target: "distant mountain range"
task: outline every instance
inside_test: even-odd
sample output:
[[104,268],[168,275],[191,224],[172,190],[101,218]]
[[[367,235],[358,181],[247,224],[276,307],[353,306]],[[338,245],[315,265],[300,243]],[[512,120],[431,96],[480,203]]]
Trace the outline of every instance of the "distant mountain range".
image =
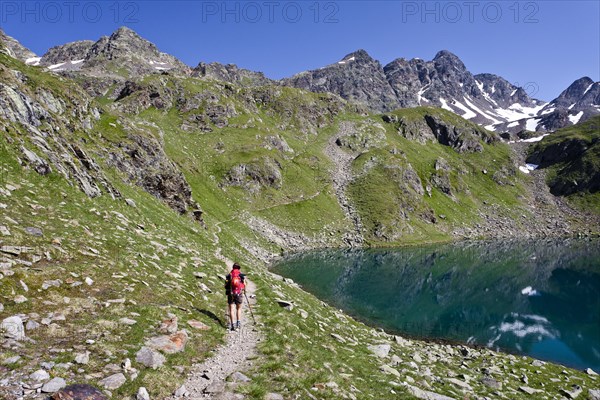
[[163,73],[186,75],[218,80],[245,86],[280,85],[295,87],[315,92],[326,92],[336,94],[349,101],[361,104],[376,112],[386,112],[401,108],[431,106],[443,108],[494,131],[513,133],[524,131],[547,132],[582,122],[600,113],[600,84],[587,77],[580,78],[549,103],[530,97],[525,90],[494,74],[472,74],[457,56],[446,50],[439,51],[432,61],[399,58],[383,66],[363,49],[350,53],[339,61],[316,70],[306,71],[278,81],[270,80],[261,73],[240,68],[232,64],[202,63],[192,68],[170,55],[162,52],[152,43],[142,38],[129,28],[122,27],[109,36],[104,36],[95,42],[90,40],[73,42],[53,47],[40,58],[0,30],[0,37],[13,56],[31,65],[42,66],[56,73],[80,75],[88,80],[84,86],[95,95],[106,95],[110,87],[148,74]]

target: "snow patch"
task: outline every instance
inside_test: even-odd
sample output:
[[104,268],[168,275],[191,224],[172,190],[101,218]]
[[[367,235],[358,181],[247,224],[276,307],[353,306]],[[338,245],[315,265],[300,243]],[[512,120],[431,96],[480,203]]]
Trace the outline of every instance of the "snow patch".
[[482,115],[489,120],[492,121],[492,124],[497,124],[502,122],[492,117],[488,114],[480,109],[472,103],[465,97],[464,99],[468,106],[470,107],[477,112]]
[[32,58],[28,58],[25,60],[25,64],[34,66],[38,66],[41,59],[41,57],[30,57]]
[[582,96],[582,97],[585,96],[586,93],[593,87],[594,83],[590,84],[586,90],[584,92]]
[[544,137],[548,136],[548,134],[543,134],[543,135],[536,137],[522,140],[519,142],[532,143],[541,141]]
[[57,69],[61,67],[67,63],[65,62],[61,63],[60,63],[49,66],[48,69],[52,70]]
[[[524,173],[527,174],[536,169],[537,169],[538,165],[532,164],[527,164],[524,166],[519,166],[519,170]],[[534,290],[531,290],[531,287],[528,287],[522,290],[522,294],[527,295],[525,294],[532,296],[532,295],[536,295],[538,293]]]
[[529,131],[535,132],[538,125],[541,119],[532,118],[527,120],[525,129]]
[[577,124],[585,112],[581,111],[575,115],[569,115],[568,117],[572,124]]
[[455,100],[454,99],[453,105],[454,105],[459,108],[465,112],[462,116],[463,118],[468,119],[474,118],[478,115],[470,109],[466,107],[466,106]]
[[441,107],[449,111],[453,112],[455,111],[451,108],[449,106],[446,100],[440,97],[439,99],[442,105]]
[[84,60],[85,59],[79,59],[81,60],[72,61],[71,64],[75,64],[74,65],[82,63]]
[[514,96],[515,92],[516,93],[518,89],[519,88],[515,89],[511,92],[510,97]]
[[570,110],[577,104],[573,103],[575,104],[570,105],[568,108],[568,110]]
[[511,128],[519,125],[519,121],[514,121],[507,125],[508,128]]

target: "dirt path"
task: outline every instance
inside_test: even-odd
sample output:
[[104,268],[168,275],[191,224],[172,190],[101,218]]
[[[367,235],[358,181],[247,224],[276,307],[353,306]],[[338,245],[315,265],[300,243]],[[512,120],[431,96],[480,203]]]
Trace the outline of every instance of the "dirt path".
[[351,169],[352,161],[354,160],[354,156],[342,150],[336,143],[337,139],[350,133],[353,128],[351,123],[346,122],[342,122],[338,132],[330,138],[324,152],[334,164],[334,168],[332,172],[332,180],[334,191],[340,205],[355,228],[355,233],[352,235],[346,235],[344,239],[350,247],[360,247],[363,243],[363,239],[362,235],[363,229],[362,223],[358,212],[346,194],[346,188],[351,181],[353,175]]
[[[248,303],[244,302],[242,310],[242,327],[235,331],[228,331],[224,344],[215,349],[213,355],[202,363],[196,364],[192,367],[187,379],[184,384],[185,390],[180,389],[180,396],[173,396],[166,398],[170,400],[183,398],[190,399],[236,399],[237,395],[234,392],[235,387],[246,379],[242,371],[247,371],[252,365],[252,360],[257,354],[257,344],[261,341],[263,336],[258,326],[253,320],[248,307]],[[215,257],[226,264],[226,273],[231,270],[233,262],[223,255],[219,246],[220,239],[218,235],[222,229],[217,225],[217,230],[214,234],[216,248]],[[256,304],[255,298],[256,288],[255,284],[247,278],[246,283],[246,294],[251,307]],[[225,296],[223,296],[223,309],[227,308]],[[253,317],[257,317],[256,312]]]

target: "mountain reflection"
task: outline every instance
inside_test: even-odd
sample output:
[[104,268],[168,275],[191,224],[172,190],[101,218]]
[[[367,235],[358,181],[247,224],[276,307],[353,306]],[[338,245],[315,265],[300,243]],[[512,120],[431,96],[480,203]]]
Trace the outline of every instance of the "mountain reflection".
[[524,354],[578,368],[600,369],[600,240],[484,241],[414,247],[394,250],[324,251],[295,254],[275,265],[275,272],[291,278],[322,299],[362,320],[414,337],[454,340]]

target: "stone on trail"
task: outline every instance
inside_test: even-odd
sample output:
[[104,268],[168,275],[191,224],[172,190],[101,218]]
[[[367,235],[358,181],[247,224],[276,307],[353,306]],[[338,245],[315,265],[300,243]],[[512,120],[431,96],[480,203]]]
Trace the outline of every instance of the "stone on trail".
[[66,382],[63,378],[57,377],[56,377],[46,383],[42,386],[41,391],[45,393],[53,393],[58,391],[66,387]]
[[151,338],[146,341],[146,345],[151,348],[161,351],[167,354],[172,354],[182,352],[185,348],[188,338],[187,331],[183,330],[171,335],[167,335],[159,336]]
[[150,400],[150,397],[148,392],[146,388],[144,387],[140,387],[136,395],[136,400]]
[[238,371],[237,371],[233,373],[227,378],[228,381],[235,382],[247,382],[251,381],[251,379],[242,373]]
[[136,354],[136,361],[149,368],[155,369],[161,367],[165,363],[166,359],[163,355],[156,351],[150,348],[146,347],[142,347]]
[[44,281],[42,285],[42,289],[45,290],[49,289],[51,287],[60,287],[62,283],[62,281],[58,279],[56,280],[54,280]]
[[369,345],[368,348],[374,355],[380,358],[384,358],[388,356],[391,346],[388,344],[380,344],[378,345]]
[[225,391],[225,382],[219,381],[217,381],[210,384],[210,385],[205,388],[203,392],[207,394],[214,394],[221,393]]
[[91,385],[85,384],[73,384],[75,385],[70,385],[59,391],[54,394],[51,398],[53,400],[108,400],[107,396],[99,390]]
[[4,337],[20,341],[25,339],[25,330],[22,319],[18,316],[12,316],[4,319],[0,325],[0,331]]
[[188,395],[189,393],[186,388],[185,385],[181,385],[174,393],[174,397],[178,398],[179,397],[184,397]]
[[17,356],[10,357],[2,361],[2,364],[7,365],[9,365],[17,363],[21,358],[20,356],[16,355]]
[[109,390],[113,390],[117,389],[123,385],[127,380],[125,376],[121,373],[116,373],[105,378],[99,382],[100,385]]

